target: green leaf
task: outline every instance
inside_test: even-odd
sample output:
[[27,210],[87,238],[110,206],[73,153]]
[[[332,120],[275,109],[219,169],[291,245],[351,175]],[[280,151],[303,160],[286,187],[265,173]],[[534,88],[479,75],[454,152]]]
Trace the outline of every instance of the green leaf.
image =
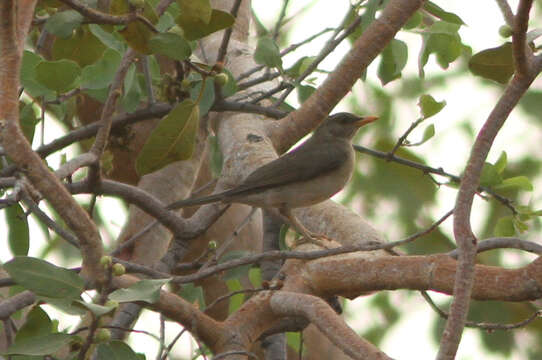
[[142,95],[142,91],[139,83],[138,78],[137,70],[135,64],[131,64],[127,72],[126,76],[124,80],[124,95],[121,102],[123,109],[127,112],[131,112],[135,111],[140,101]]
[[496,169],[494,165],[491,164],[486,162],[483,167],[482,169],[482,173],[480,177],[480,185],[482,186],[489,187],[493,187],[497,185],[502,183],[502,178],[501,176]]
[[[199,76],[200,81],[196,81],[195,85],[191,87],[189,91],[191,99],[198,102],[200,117],[205,116],[213,105],[215,99],[214,86],[214,80],[209,77],[205,79],[204,83]],[[205,84],[205,88],[203,89],[203,93],[200,98],[201,87]]]
[[89,65],[101,58],[106,47],[89,29],[89,25],[85,25],[76,29],[76,30],[71,37],[65,39],[61,38],[56,38],[52,48],[52,56],[54,60],[66,59],[74,61],[82,67]]
[[83,68],[81,79],[81,87],[88,89],[100,89],[108,87],[113,80],[121,61],[121,56],[117,51],[110,49],[106,49],[101,59],[94,63]]
[[113,33],[104,30],[102,26],[95,24],[89,24],[89,30],[96,38],[100,40],[100,42],[111,49],[115,50],[120,53],[124,53],[125,49],[123,42],[115,37]]
[[38,82],[50,89],[55,91],[58,93],[62,93],[72,89],[78,86],[81,69],[74,61],[68,60],[60,60],[56,61],[43,61],[36,66],[36,78]]
[[505,179],[499,184],[493,187],[496,190],[514,190],[533,191],[533,186],[529,179],[525,176],[518,176]]
[[34,97],[39,97],[44,96],[46,100],[50,100],[54,99],[57,95],[53,91],[36,81],[36,67],[40,62],[44,61],[42,57],[32,52],[25,50],[23,54],[20,75],[22,85],[27,93]]
[[507,163],[507,155],[505,151],[503,151],[499,157],[497,161],[494,165],[494,166],[496,170],[499,174],[503,174],[502,173],[506,167]]
[[515,71],[512,50],[512,44],[508,42],[496,48],[487,49],[473,55],[469,61],[469,69],[473,74],[502,84],[506,84]]
[[56,352],[69,343],[73,336],[71,335],[60,333],[55,333],[53,334],[22,339],[19,341],[15,341],[7,350],[5,354],[36,355],[49,355]]
[[422,117],[426,119],[436,114],[442,110],[446,104],[444,100],[440,102],[436,101],[431,95],[425,94],[420,97],[418,103]]
[[185,18],[190,19],[190,21],[200,21],[208,25],[211,20],[212,14],[212,8],[209,0],[177,0],[181,14],[179,15]]
[[78,298],[84,289],[84,281],[78,274],[73,271],[59,267],[38,258],[26,257],[20,257],[15,258],[4,265],[4,268],[17,283],[25,288],[34,292],[39,295],[55,298]]
[[401,72],[405,66],[408,58],[408,49],[406,44],[402,41],[393,39],[383,51],[381,57],[381,61],[378,70],[378,76],[381,81],[382,85],[384,85],[397,78],[401,77]]
[[186,283],[188,284],[183,284],[179,292],[179,295],[188,302],[192,304],[198,304],[198,308],[201,310],[205,310],[205,300],[203,290],[201,286],[196,286],[192,283]]
[[69,315],[78,316],[82,316],[87,315],[88,311],[79,306],[74,306],[74,299],[65,298],[67,299],[61,298],[54,298],[43,296],[38,296],[38,299],[43,302],[54,307],[58,310],[63,312]]
[[218,139],[216,136],[208,136],[209,146],[209,158],[210,168],[214,178],[216,178],[221,175],[223,160],[223,156],[219,146]]
[[113,340],[106,344],[99,344],[96,349],[97,359],[100,360],[142,360],[125,342],[117,340]]
[[513,223],[515,228],[519,233],[523,233],[527,231],[528,229],[528,224],[516,217],[514,218],[513,219]]
[[511,216],[506,216],[499,219],[494,229],[494,232],[495,236],[499,237],[503,237],[514,236],[515,234],[515,229],[513,223],[513,217]]
[[[231,314],[236,311],[241,307],[243,303],[245,298],[245,294],[240,293],[235,295],[234,295],[229,298],[229,308],[228,313]],[[225,282],[229,291],[232,292],[243,290],[243,287],[238,279],[230,279]]]
[[285,69],[285,73],[289,76],[293,78],[297,78],[298,77],[306,71],[309,66],[313,63],[316,57],[314,56],[304,56],[296,61],[296,62],[293,66],[286,70]]
[[265,36],[260,38],[257,45],[254,55],[254,59],[257,64],[264,65],[271,68],[273,67],[282,68],[282,59],[280,56],[280,51],[278,47],[272,38]]
[[50,318],[46,312],[39,306],[34,306],[31,311],[27,314],[25,323],[22,326],[17,332],[15,342],[20,341],[26,338],[30,338],[48,335],[52,332],[52,323]]
[[39,123],[40,119],[36,115],[33,104],[31,103],[25,104],[22,102],[19,103],[22,105],[22,110],[21,108],[19,119],[20,117],[20,125],[24,135],[27,140],[31,143],[33,139],[36,125]]
[[115,309],[117,307],[111,306],[104,306],[92,303],[88,303],[80,300],[77,300],[73,302],[74,305],[82,308],[89,311],[97,317],[99,317],[109,313]]
[[70,37],[75,29],[80,26],[84,19],[84,17],[78,12],[74,10],[68,10],[66,11],[58,12],[49,17],[45,24],[44,28],[50,33],[57,36],[62,38],[66,38]]
[[426,1],[423,6],[426,11],[436,17],[442,20],[459,25],[463,25],[465,24],[460,17],[453,13],[448,12],[444,10],[434,3],[430,1]]
[[420,11],[416,11],[411,17],[403,27],[404,29],[409,30],[418,27],[421,23],[423,19],[423,16]]
[[435,131],[434,124],[430,124],[430,125],[426,127],[423,134],[422,139],[418,144],[419,145],[423,144],[424,143],[430,139],[435,135]]
[[[140,53],[148,55],[152,53],[149,47],[149,40],[154,34],[150,28],[140,21],[137,21],[128,23],[125,28],[119,31],[119,33],[124,39],[128,45]],[[128,13],[130,10],[128,4],[123,0],[113,0],[111,3],[110,10],[113,15],[118,15]],[[153,7],[149,2],[145,1],[143,8],[142,16],[146,18],[150,23],[155,24],[159,21],[158,17]]]
[[196,103],[191,100],[185,100],[173,109],[159,123],[150,135],[138,156],[136,162],[136,170],[140,176],[157,170],[175,161],[190,159],[194,150],[195,141],[199,120],[199,108]]
[[454,61],[461,55],[462,49],[461,39],[458,33],[459,25],[450,23],[443,21],[437,21],[424,31],[422,49],[419,61],[419,68],[420,76],[423,76],[423,68],[427,63],[428,59],[431,54],[436,54],[437,62],[443,69],[447,69],[450,63]]
[[299,85],[295,88],[297,89],[298,99],[299,103],[303,103],[313,94],[316,89],[316,88],[310,85]]
[[149,43],[149,47],[152,53],[165,55],[175,60],[181,61],[187,59],[191,54],[191,50],[190,46],[187,41],[180,36],[176,34],[172,33],[160,33],[155,35],[150,39]]
[[8,243],[11,251],[14,256],[25,256],[28,254],[29,246],[29,229],[27,217],[24,211],[20,205],[17,203],[11,206],[10,206],[5,209],[6,222],[8,227]]
[[159,299],[161,287],[172,279],[146,279],[138,282],[127,288],[119,289],[116,290],[109,295],[109,299],[118,301],[119,302],[124,302],[143,301],[151,304],[155,302]]
[[206,23],[200,19],[188,17],[183,17],[182,14],[176,19],[176,23],[183,29],[184,37],[188,40],[197,40],[215,32],[232,26],[235,20],[231,14],[213,8],[210,21]]

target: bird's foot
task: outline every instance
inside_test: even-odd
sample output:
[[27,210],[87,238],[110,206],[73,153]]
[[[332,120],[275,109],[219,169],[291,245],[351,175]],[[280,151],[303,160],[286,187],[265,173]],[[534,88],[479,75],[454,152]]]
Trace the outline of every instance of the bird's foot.
[[331,243],[329,243],[333,240],[324,235],[320,234],[308,234],[294,241],[292,248],[293,247],[294,248],[302,244],[309,243],[328,249],[332,248]]

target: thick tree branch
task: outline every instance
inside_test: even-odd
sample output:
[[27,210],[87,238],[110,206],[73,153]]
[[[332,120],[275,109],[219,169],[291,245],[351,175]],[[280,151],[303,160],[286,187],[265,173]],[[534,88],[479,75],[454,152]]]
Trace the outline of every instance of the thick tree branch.
[[[52,172],[46,166],[38,155],[32,151],[31,146],[24,136],[19,125],[18,93],[19,85],[19,77],[22,53],[16,42],[18,32],[16,28],[16,1],[1,1],[0,6],[0,63],[0,135],[3,148],[13,161],[25,174],[33,185],[51,204],[60,216],[79,238],[80,242],[83,261],[83,274],[92,280],[101,280],[103,275],[103,269],[98,263],[103,253],[103,249],[99,233],[95,225],[84,210],[79,206]],[[27,12],[33,15],[33,8]],[[19,20],[25,23],[29,21]]]
[[392,359],[376,347],[362,338],[347,325],[342,317],[335,312],[325,301],[315,296],[283,291],[278,291],[272,295],[270,302],[271,308],[274,313],[280,316],[300,316],[305,318],[317,326],[319,330],[329,338],[336,346],[353,359]]

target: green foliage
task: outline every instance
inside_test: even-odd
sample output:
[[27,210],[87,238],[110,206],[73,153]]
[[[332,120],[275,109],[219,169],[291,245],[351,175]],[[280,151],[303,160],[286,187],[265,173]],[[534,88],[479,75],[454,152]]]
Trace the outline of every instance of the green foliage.
[[137,354],[125,343],[121,341],[117,340],[113,340],[107,344],[99,344],[96,349],[97,353],[97,359],[120,360],[141,360],[141,357]]
[[231,27],[235,20],[230,14],[216,9],[212,9],[210,20],[207,22],[203,21],[201,17],[184,16],[182,12],[175,21],[183,30],[185,38],[188,40],[197,40],[217,31]]
[[257,64],[264,65],[271,68],[276,67],[282,70],[282,59],[280,55],[280,51],[278,47],[272,38],[267,36],[259,38],[256,49],[254,53],[254,59]]
[[514,62],[512,52],[512,44],[508,42],[498,47],[484,50],[473,55],[469,62],[469,68],[472,73],[478,76],[503,84],[507,83],[514,72]]
[[88,26],[81,26],[74,31],[71,37],[65,38],[56,38],[53,44],[52,51],[52,58],[55,60],[71,60],[76,62],[79,66],[83,67],[91,64],[101,58],[106,47],[102,41],[96,37],[92,31],[90,31]]
[[61,38],[66,38],[70,37],[75,29],[80,26],[84,19],[84,17],[78,12],[74,10],[68,10],[54,14],[49,18],[45,24],[45,30],[52,34],[57,36]]
[[72,337],[71,335],[60,333],[53,333],[48,335],[26,338],[17,341],[8,348],[5,354],[7,355],[11,354],[28,355],[51,355],[65,346],[71,341]]
[[102,89],[108,87],[112,82],[121,60],[121,56],[117,51],[110,49],[106,49],[101,58],[93,64],[87,66],[82,69],[81,78],[81,87],[88,89]]
[[5,211],[6,222],[8,227],[8,245],[13,255],[18,256],[25,256],[28,254],[30,238],[28,223],[25,212],[19,204],[14,204],[14,205],[7,207]]
[[150,49],[153,53],[165,55],[173,59],[181,61],[186,59],[190,56],[191,52],[191,48],[187,41],[180,36],[176,34],[172,33],[160,33],[155,35],[150,39],[149,44]]
[[141,280],[127,288],[118,289],[109,294],[109,299],[121,302],[127,302],[142,301],[153,304],[160,298],[160,290],[162,286],[170,281],[170,279],[144,279],[146,280]]
[[54,298],[66,298],[77,299],[84,289],[84,281],[77,273],[54,265],[43,260],[36,258],[19,256],[4,264],[4,268],[17,283],[27,289],[32,291],[36,294]]
[[381,81],[382,85],[384,85],[396,79],[401,77],[401,72],[404,68],[407,62],[408,54],[408,49],[406,44],[402,41],[393,39],[381,54],[381,61],[378,70],[378,76]]
[[139,174],[143,175],[159,169],[175,161],[184,160],[189,159],[192,155],[195,144],[195,139],[199,122],[199,108],[196,103],[190,100],[185,100],[170,111],[170,113],[164,117],[152,132],[140,153],[136,161],[136,168]]
[[420,111],[423,119],[426,119],[435,115],[443,109],[446,104],[446,101],[437,102],[431,95],[422,95],[419,99],[418,106],[420,107]]
[[36,65],[35,72],[37,81],[46,87],[58,93],[62,93],[75,88],[79,85],[81,70],[76,62],[68,60],[59,60],[57,61],[42,61]]
[[[124,29],[120,30],[119,33],[129,45],[131,47],[139,52],[147,55],[153,53],[149,46],[149,41],[153,35],[152,30],[147,25],[140,21],[135,21],[126,25]],[[110,10],[112,14],[117,15],[128,13],[130,10],[128,3],[124,0],[113,0],[111,3]],[[143,8],[142,16],[146,18],[151,24],[158,24],[158,17],[153,7],[146,1]]]
[[458,32],[460,25],[444,21],[437,21],[428,28],[423,31],[423,45],[420,57],[419,66],[419,70],[420,76],[424,76],[424,67],[427,63],[430,55],[435,53],[437,62],[443,69],[447,69],[450,63],[456,60],[461,55],[463,47],[460,36]]

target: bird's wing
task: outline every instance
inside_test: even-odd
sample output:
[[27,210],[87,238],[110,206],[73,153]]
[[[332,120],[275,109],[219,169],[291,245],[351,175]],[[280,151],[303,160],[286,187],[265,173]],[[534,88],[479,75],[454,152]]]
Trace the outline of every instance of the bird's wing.
[[297,149],[280,157],[257,169],[252,173],[237,187],[229,191],[229,195],[234,195],[247,193],[280,186],[292,183],[305,181],[327,173],[341,166],[348,158],[351,145],[349,143],[339,144],[322,143],[317,146],[312,146],[308,149],[303,145]]

